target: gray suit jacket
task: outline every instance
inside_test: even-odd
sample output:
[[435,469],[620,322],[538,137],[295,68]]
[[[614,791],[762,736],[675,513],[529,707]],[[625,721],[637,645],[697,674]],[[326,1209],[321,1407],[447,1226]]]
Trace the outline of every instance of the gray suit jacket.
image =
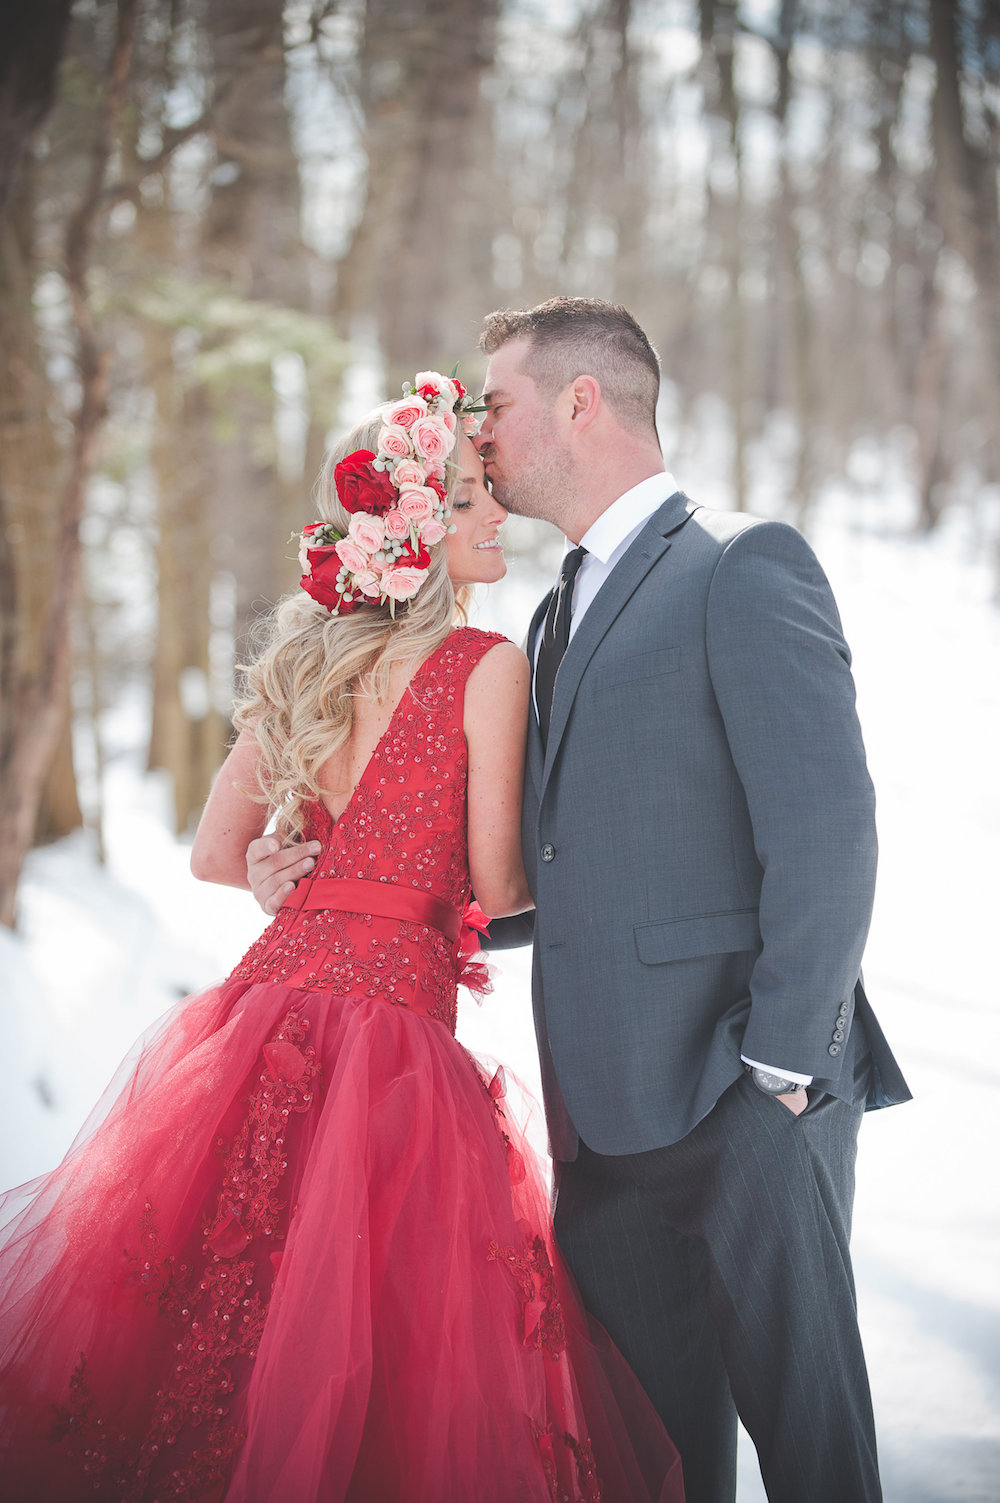
[[[526,866],[537,904],[533,994],[550,1132],[556,1157],[573,1159],[579,1135],[598,1153],[619,1154],[661,1147],[686,1135],[741,1073],[740,1053],[815,1077],[822,1089],[850,1098],[857,1055],[870,1048],[874,1062],[872,1106],[910,1095],[858,982],[871,909],[876,861],[873,794],[857,719],[850,658],[829,584],[809,546],[792,527],[698,507],[677,492],[655,514],[600,590],[575,633],[559,671],[546,754],[533,716],[529,735],[523,831]],[[529,654],[547,602],[543,600],[529,633]]]

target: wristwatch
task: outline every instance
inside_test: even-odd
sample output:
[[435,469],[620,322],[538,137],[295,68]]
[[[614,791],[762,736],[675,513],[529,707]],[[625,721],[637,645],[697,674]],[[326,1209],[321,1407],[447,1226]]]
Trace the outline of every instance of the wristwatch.
[[748,1071],[755,1087],[765,1095],[774,1096],[794,1094],[804,1089],[801,1083],[762,1069],[758,1067],[746,1065]]

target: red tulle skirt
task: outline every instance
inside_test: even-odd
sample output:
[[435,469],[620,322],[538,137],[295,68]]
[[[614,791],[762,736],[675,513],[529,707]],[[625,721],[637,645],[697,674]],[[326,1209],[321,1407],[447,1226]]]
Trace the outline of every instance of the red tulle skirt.
[[60,1168],[5,1198],[0,1239],[0,1489],[9,1503],[70,1503],[74,1500],[224,1500],[229,1503],[553,1503],[681,1502],[677,1455],[628,1367],[584,1313],[555,1251],[540,1169],[506,1115],[500,1078],[483,1072],[441,1024],[397,1006],[268,984],[228,983],[185,1002],[138,1047]]

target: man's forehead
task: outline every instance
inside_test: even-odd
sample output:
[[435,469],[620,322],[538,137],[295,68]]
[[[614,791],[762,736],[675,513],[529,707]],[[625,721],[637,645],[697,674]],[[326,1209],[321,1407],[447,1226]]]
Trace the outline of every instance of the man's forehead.
[[508,383],[522,372],[524,358],[528,353],[531,342],[528,337],[522,335],[507,341],[490,355],[487,366],[486,380],[497,388]]
[[491,356],[485,373],[483,400],[492,401],[502,397],[509,397],[517,386],[531,380],[521,369],[521,351],[512,349],[509,343]]

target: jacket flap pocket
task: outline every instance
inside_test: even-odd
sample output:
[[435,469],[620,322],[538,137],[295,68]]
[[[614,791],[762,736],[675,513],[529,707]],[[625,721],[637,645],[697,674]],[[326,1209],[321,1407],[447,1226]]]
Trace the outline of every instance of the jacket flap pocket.
[[645,964],[654,964],[715,954],[756,950],[761,946],[757,909],[740,910],[682,918],[666,922],[641,924],[634,927],[635,940],[639,959]]
[[628,682],[677,672],[680,666],[681,651],[678,646],[638,654],[614,664],[603,665],[597,669],[597,676],[603,685],[612,686]]

